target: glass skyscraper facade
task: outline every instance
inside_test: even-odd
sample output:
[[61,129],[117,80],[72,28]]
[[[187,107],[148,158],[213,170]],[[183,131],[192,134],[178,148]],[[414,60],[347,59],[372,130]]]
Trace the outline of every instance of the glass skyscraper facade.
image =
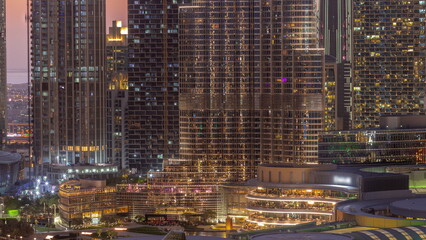
[[107,88],[107,102],[106,106],[107,124],[107,162],[118,166],[122,169],[128,169],[127,154],[127,133],[126,116],[128,101],[128,75],[127,71],[128,63],[127,27],[123,27],[121,21],[113,21],[113,25],[109,28],[109,32],[107,36],[106,49],[106,58],[107,72],[106,76]]
[[255,168],[261,162],[315,162],[317,154],[317,133],[323,129],[323,118],[324,50],[319,47],[319,6],[316,0],[301,3],[293,1],[274,2],[271,6],[267,0],[263,2],[249,0],[245,1],[197,1],[191,6],[180,8],[180,97],[179,101],[180,113],[180,159],[187,162],[187,166],[207,167],[211,171],[226,172],[238,182],[254,177]]
[[425,113],[425,85],[426,76],[425,69],[425,27],[424,20],[426,16],[426,2],[417,0],[411,1],[385,0],[353,0],[353,90],[353,128],[370,128],[379,126],[379,117],[383,115],[400,114],[406,114],[417,115]]
[[104,81],[105,73],[105,0],[34,0],[31,4],[31,17],[32,93],[32,106],[34,126],[34,156],[37,164],[46,163],[63,165],[104,163],[106,159],[105,152],[106,145],[105,134],[105,85]]
[[256,166],[256,143],[259,139],[259,126],[255,124],[260,115],[260,111],[255,111],[254,86],[259,83],[259,70],[256,41],[259,35],[259,29],[252,29],[253,24],[260,25],[253,15],[254,10],[259,8],[258,4],[250,0],[235,1],[221,0],[217,1],[198,1],[192,6],[180,8],[179,50],[180,64],[180,97],[179,101],[180,115],[180,159],[195,172],[221,172],[226,181],[241,181],[252,177]]
[[311,0],[305,1],[285,0],[280,2],[273,2],[268,5],[266,0],[262,7],[261,60],[262,64],[261,71],[262,84],[261,89],[263,107],[263,116],[269,116],[271,122],[267,123],[263,122],[263,129],[267,129],[270,123],[270,136],[261,137],[263,145],[268,146],[270,142],[272,148],[270,152],[272,162],[317,162],[317,141],[318,131],[323,130],[324,88],[324,49],[320,48],[319,29],[319,12],[320,8],[319,1]]
[[6,117],[7,105],[7,82],[6,59],[6,11],[5,13],[6,7],[6,0],[0,0],[0,151],[3,147],[3,145],[7,132],[7,121]]
[[179,69],[178,52],[178,7],[183,4],[189,2],[188,0],[128,0],[129,41],[129,101],[128,122],[129,135],[128,150],[128,159],[130,168],[144,174],[149,170],[157,170],[162,169],[163,159],[177,157],[179,146],[179,110],[178,106],[179,84],[178,73]]
[[324,118],[324,130],[346,130],[350,128],[351,91],[352,71],[351,67],[352,53],[352,0],[320,0],[320,37],[321,43],[324,48],[326,57],[325,105]]
[[[317,132],[323,129],[323,117],[324,51],[319,45],[318,1],[282,1],[278,2],[246,0],[199,0],[190,5],[179,7],[179,64],[180,90],[179,101],[180,123],[180,158],[167,160],[163,172],[150,171],[148,175],[148,183],[156,193],[165,197],[159,204],[169,201],[171,195],[175,200],[174,204],[200,211],[208,209],[218,212],[219,185],[242,183],[254,177],[257,164],[264,162],[315,162],[317,158]],[[188,196],[195,200],[187,203]]]
[[320,14],[320,37],[323,42],[323,45],[325,49],[325,54],[335,57],[337,63],[350,62],[352,51],[352,45],[351,40],[352,30],[351,28],[352,24],[351,20],[352,14],[352,0],[320,0],[321,7]]

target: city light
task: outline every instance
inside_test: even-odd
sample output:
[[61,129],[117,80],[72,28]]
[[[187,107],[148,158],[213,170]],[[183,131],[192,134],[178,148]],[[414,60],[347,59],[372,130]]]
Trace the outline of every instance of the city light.
[[115,228],[114,229],[114,230],[119,231],[127,231],[127,228],[121,227],[117,227]]
[[[411,239],[411,234],[426,237],[426,213],[412,210],[424,203],[426,160],[426,37],[425,33],[426,1],[344,0],[302,0],[261,1],[245,0],[147,1],[73,0],[26,0],[26,11],[7,10],[19,1],[0,0],[0,212],[6,224],[18,229],[0,229],[10,239],[31,239],[41,235],[51,239],[65,231],[98,238],[113,238],[137,224],[144,226],[132,232],[132,236],[151,228],[161,234],[176,229],[196,228],[225,230],[228,238],[255,239],[258,233],[269,234],[265,229],[279,227],[278,234],[314,234],[321,232],[345,233],[350,238],[357,235],[378,239],[383,236],[392,239],[395,233]],[[10,38],[21,22],[11,18],[25,15],[25,36]],[[373,228],[351,235],[354,226]],[[119,6],[125,10],[121,15],[112,14]],[[25,50],[27,55],[18,57],[18,50]]]

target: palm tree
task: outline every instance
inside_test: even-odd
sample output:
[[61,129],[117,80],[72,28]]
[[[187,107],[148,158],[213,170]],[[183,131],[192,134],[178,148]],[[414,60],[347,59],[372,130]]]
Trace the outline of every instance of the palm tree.
[[102,229],[97,229],[96,234],[98,238],[100,238],[102,234]]
[[116,235],[118,235],[116,231],[111,230],[107,230],[107,233],[106,231],[108,239],[112,239],[116,237],[118,236]]

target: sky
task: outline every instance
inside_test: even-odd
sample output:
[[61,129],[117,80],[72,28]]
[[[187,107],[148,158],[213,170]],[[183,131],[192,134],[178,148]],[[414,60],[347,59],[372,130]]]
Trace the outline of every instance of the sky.
[[[7,32],[7,59],[8,79],[8,83],[27,83],[27,50],[26,27],[25,17],[26,13],[26,4],[27,0],[6,0]],[[106,25],[108,28],[111,24],[112,20],[121,20],[126,27],[127,19],[127,0],[106,0],[107,6],[107,16]]]

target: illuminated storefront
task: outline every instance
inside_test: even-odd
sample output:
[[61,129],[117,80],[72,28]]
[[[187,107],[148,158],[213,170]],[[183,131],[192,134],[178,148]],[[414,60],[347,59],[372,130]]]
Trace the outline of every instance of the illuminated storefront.
[[332,172],[336,170],[336,165],[263,165],[258,168],[258,178],[249,181],[248,185],[252,186],[253,190],[246,196],[247,200],[247,210],[248,216],[246,228],[252,229],[285,225],[295,225],[300,223],[316,221],[318,223],[329,222],[334,220],[334,207],[336,203],[349,199],[358,198],[360,189],[356,186],[359,181],[357,176],[349,173]]
[[246,196],[246,205],[247,223],[244,227],[248,229],[270,228],[275,226],[292,225],[308,222],[322,223],[336,221],[336,205],[341,202],[353,199],[361,199],[375,197],[381,192],[392,191],[404,192],[408,191],[408,176],[398,174],[378,173],[367,172],[358,167],[339,167],[333,164],[311,165],[270,164],[258,166],[258,177],[247,182],[246,187],[252,188]]
[[74,219],[90,219],[91,224],[98,224],[102,216],[107,215],[114,215],[118,213],[128,213],[128,207],[124,205],[120,206],[117,205],[116,196],[116,186],[106,186],[106,182],[101,180],[71,180],[60,185],[59,194],[59,202],[60,216],[65,224],[72,225]]

